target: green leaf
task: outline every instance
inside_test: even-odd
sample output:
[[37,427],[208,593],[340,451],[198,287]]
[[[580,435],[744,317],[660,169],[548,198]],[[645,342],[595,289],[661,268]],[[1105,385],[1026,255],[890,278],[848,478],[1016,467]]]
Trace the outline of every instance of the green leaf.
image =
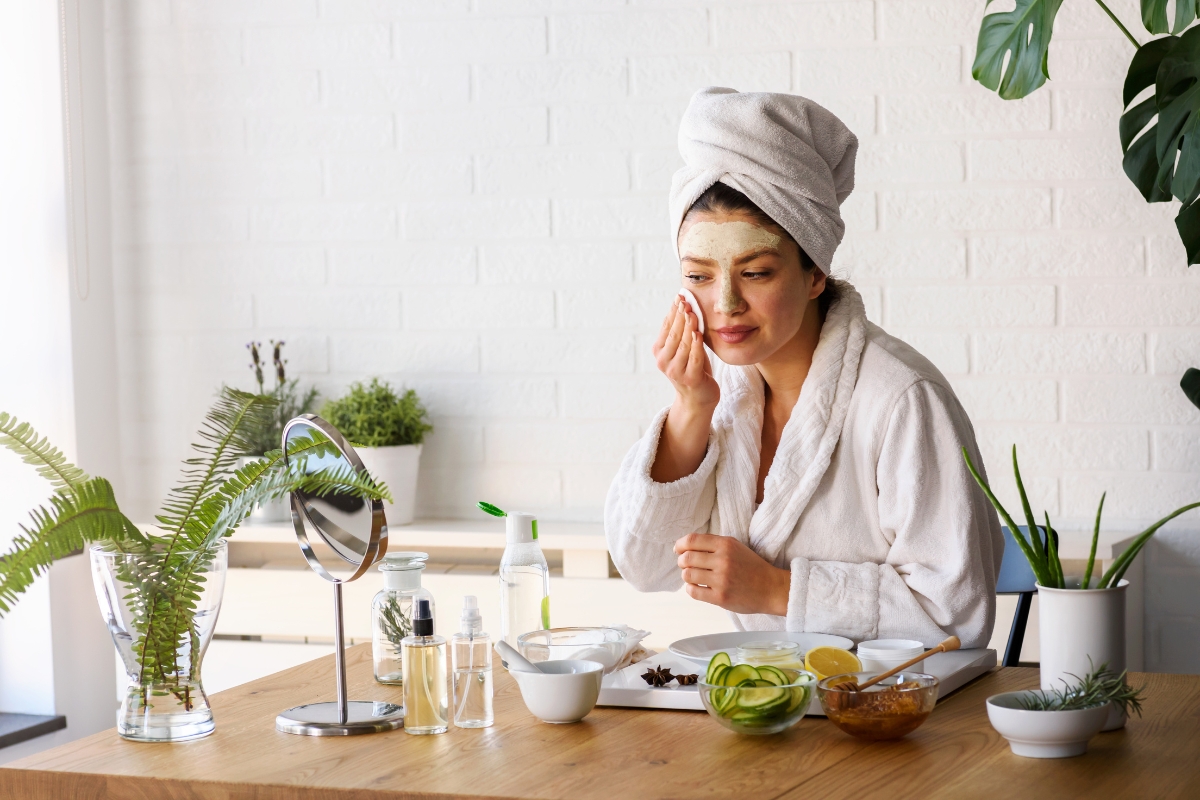
[[[1047,586],[1051,586],[1051,579],[1043,560],[1036,555],[1030,541],[1025,538],[1011,516],[996,497],[987,483],[976,469],[965,447],[962,447],[962,453],[967,466],[974,479],[983,491],[1009,529],[1015,541],[1028,561],[1038,583]],[[1031,537],[1036,537],[1038,532],[1034,529],[1030,531]]]
[[1181,387],[1187,397],[1196,407],[1200,408],[1200,369],[1192,368],[1188,368],[1185,372],[1180,382]]
[[49,499],[49,508],[39,507],[31,512],[32,526],[21,526],[22,532],[15,537],[11,549],[0,560],[0,617],[12,610],[17,598],[55,561],[80,550],[90,543],[108,541],[114,542],[145,541],[145,537],[129,519],[119,510],[111,484],[104,478],[90,478],[75,486],[62,488]]
[[505,517],[507,516],[506,512],[494,505],[480,500],[477,504],[478,508],[488,514],[497,517]]
[[[1154,40],[1139,48],[1129,66],[1122,97],[1126,106],[1119,127],[1125,173],[1148,202],[1165,202],[1175,198],[1183,203],[1174,221],[1186,251],[1189,265],[1200,262],[1200,208],[1195,207],[1200,191],[1200,101],[1200,27],[1195,27],[1178,37],[1168,36]],[[1134,104],[1135,97],[1151,86],[1155,90],[1151,97]]]
[[1048,77],[1047,56],[1054,20],[1063,0],[1017,0],[1013,11],[993,13],[984,17],[978,37],[977,52],[972,69],[973,78],[1005,99],[1018,99],[1026,96],[1042,86]]
[[1175,0],[1174,23],[1169,25],[1167,15],[1167,0],[1141,0],[1141,15],[1144,26],[1152,34],[1177,33],[1182,31],[1196,19],[1200,0]]
[[57,491],[69,487],[77,488],[90,478],[80,469],[66,460],[65,456],[44,437],[40,437],[30,424],[21,422],[7,413],[0,412],[0,445],[5,447],[20,455],[25,462],[36,466],[38,473],[48,480]]

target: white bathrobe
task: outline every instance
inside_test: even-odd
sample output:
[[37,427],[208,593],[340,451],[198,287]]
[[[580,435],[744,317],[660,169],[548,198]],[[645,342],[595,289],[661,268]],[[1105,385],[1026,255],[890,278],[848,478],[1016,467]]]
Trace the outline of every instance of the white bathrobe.
[[986,646],[994,625],[996,580],[1004,545],[996,514],[964,465],[962,447],[982,466],[971,423],[944,377],[928,360],[866,319],[860,295],[845,283],[842,298],[829,309],[811,367],[765,480],[763,504],[755,510],[765,396],[763,380],[755,367],[728,366],[714,359],[714,374],[721,388],[705,458],[694,473],[667,485],[649,478],[667,410],[660,411],[644,437],[628,453],[610,489],[605,507],[605,530],[612,558],[623,577],[640,591],[676,591],[683,583],[672,544],[692,531],[736,537],[768,561],[792,572],[787,617],[732,614],[738,629],[833,633],[859,641],[881,638],[918,639],[928,647],[954,633],[965,648]]

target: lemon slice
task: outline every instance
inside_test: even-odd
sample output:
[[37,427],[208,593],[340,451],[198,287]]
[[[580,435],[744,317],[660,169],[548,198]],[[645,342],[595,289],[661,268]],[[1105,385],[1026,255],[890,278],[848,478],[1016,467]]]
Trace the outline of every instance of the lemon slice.
[[861,662],[854,654],[846,650],[829,646],[821,646],[808,651],[805,658],[805,669],[815,674],[818,680],[833,675],[852,672],[858,672],[862,670]]

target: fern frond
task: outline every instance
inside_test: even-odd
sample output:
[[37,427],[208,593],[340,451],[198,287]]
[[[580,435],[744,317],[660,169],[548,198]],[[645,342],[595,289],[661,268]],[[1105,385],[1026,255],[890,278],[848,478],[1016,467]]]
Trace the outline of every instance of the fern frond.
[[12,549],[0,559],[0,617],[9,612],[18,598],[52,562],[83,548],[90,543],[102,541],[122,542],[132,540],[146,541],[145,537],[119,509],[111,485],[105,478],[92,478],[76,486],[64,488],[49,498],[49,508],[39,507],[31,512],[32,524],[14,538]]
[[63,453],[52,445],[47,438],[39,436],[29,423],[21,422],[7,413],[0,412],[0,446],[4,446],[21,456],[25,462],[35,466],[39,474],[50,481],[55,490],[77,486],[87,481],[89,477],[84,471],[67,461]]
[[196,546],[201,543],[187,534],[195,534],[196,526],[190,524],[196,511],[217,489],[220,484],[233,470],[236,460],[253,449],[253,433],[267,421],[277,402],[268,396],[251,394],[223,386],[217,401],[207,414],[199,432],[201,442],[191,445],[199,455],[185,460],[182,485],[170,491],[157,520],[168,532],[168,548],[173,549],[181,545]]

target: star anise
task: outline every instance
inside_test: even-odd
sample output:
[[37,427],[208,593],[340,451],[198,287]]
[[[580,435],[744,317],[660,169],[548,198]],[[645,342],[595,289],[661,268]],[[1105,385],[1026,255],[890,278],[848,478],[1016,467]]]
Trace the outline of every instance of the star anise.
[[647,670],[641,677],[652,687],[663,687],[674,678],[669,668],[661,667],[656,669],[652,667]]
[[678,675],[674,676],[679,685],[684,686],[697,684],[698,678],[698,674],[691,674],[689,675]]

